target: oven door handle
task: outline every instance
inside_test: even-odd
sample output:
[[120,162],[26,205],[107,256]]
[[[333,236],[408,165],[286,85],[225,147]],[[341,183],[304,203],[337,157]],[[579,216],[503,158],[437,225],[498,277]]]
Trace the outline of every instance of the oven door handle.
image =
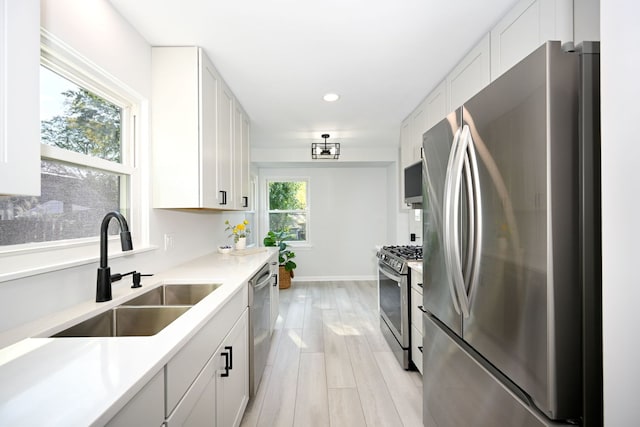
[[403,281],[403,276],[394,275],[383,265],[379,263],[379,271],[385,275],[385,276],[394,281],[399,283]]

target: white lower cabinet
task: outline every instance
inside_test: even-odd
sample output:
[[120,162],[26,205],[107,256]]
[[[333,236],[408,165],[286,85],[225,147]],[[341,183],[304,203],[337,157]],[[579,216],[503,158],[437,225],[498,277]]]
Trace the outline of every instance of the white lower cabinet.
[[214,356],[217,360],[216,381],[216,412],[217,426],[222,427],[234,427],[239,426],[249,398],[248,333],[248,312],[246,311],[226,337]]
[[411,269],[411,326],[410,330],[411,336],[411,357],[413,362],[421,374],[423,370],[422,361],[423,334],[422,311],[420,308],[423,304],[422,299],[423,295],[422,290],[422,273],[416,269]]
[[108,427],[151,426],[161,426],[164,420],[164,370],[160,370],[113,418],[105,425]]
[[170,416],[166,420],[167,427],[239,426],[248,399],[248,313],[246,309],[207,363]]
[[248,398],[248,284],[243,289],[226,302],[224,306],[165,366],[166,401],[166,427],[185,426],[239,426]]
[[184,426],[216,426],[216,389],[215,366],[217,361],[214,354],[196,380],[189,389],[182,400],[168,419],[166,423],[167,427]]
[[272,283],[271,288],[271,312],[270,327],[270,331],[272,334],[279,315],[279,273],[278,254],[276,254],[269,260],[271,268],[271,273],[275,278]]

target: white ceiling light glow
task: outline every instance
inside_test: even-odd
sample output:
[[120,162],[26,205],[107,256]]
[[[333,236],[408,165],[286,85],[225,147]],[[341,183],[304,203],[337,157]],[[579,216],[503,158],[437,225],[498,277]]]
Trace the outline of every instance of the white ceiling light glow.
[[323,98],[326,102],[334,102],[340,99],[340,97],[338,94],[334,93],[328,93],[324,95]]

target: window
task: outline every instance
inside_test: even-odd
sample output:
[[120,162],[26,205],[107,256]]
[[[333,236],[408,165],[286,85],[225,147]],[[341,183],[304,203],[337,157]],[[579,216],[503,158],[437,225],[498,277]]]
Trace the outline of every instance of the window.
[[295,241],[304,242],[308,241],[309,210],[308,209],[308,180],[267,180],[268,206],[268,218],[269,230],[288,230],[290,234],[289,241]]
[[137,174],[133,166],[134,102],[111,87],[108,80],[97,71],[92,75],[44,49],[41,60],[40,81],[41,111],[41,197],[0,196],[0,248],[17,248],[21,245],[37,246],[53,242],[60,244],[81,239],[96,241],[102,217],[109,211],[118,210],[131,222],[131,185]]

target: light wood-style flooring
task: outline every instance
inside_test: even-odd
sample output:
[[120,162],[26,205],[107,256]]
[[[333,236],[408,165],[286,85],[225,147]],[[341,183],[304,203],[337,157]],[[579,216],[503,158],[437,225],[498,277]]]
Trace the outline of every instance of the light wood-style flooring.
[[377,293],[375,281],[295,282],[290,289],[280,290],[280,315],[272,338],[270,356],[256,396],[250,401],[242,422],[242,427],[303,426],[339,427],[376,426],[386,427],[405,426],[422,426],[422,378],[418,372],[402,370],[380,332],[377,308]]

